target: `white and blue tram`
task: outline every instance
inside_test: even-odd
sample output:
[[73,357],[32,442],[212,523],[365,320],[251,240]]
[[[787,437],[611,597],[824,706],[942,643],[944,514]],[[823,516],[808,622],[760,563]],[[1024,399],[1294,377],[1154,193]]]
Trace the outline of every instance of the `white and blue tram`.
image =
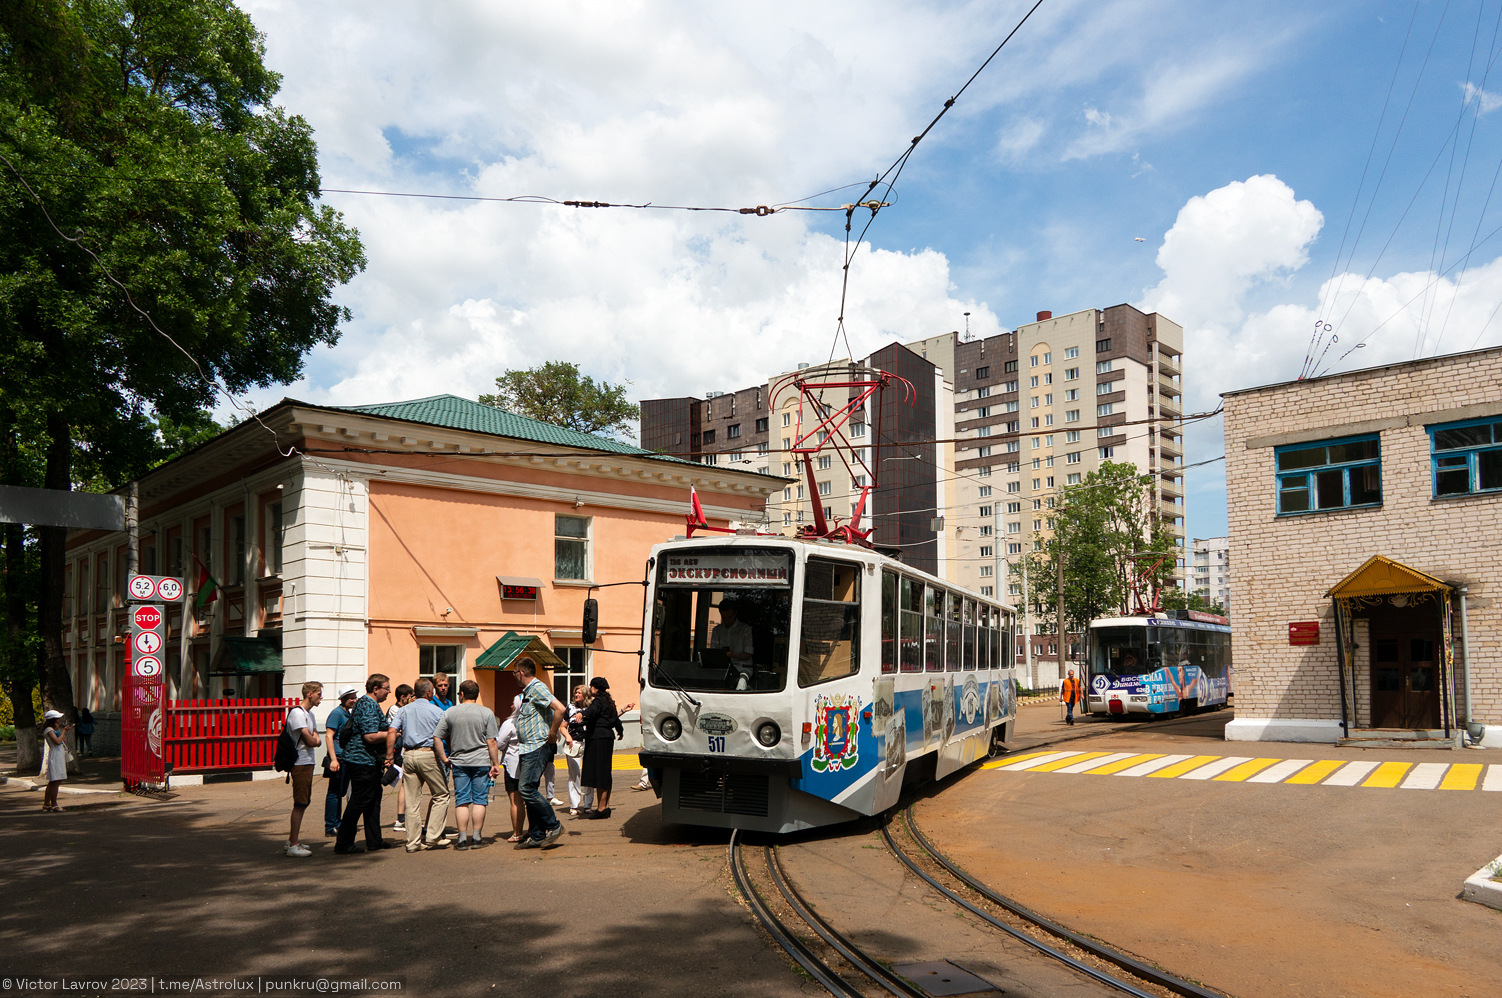
[[939,778],[985,757],[1009,737],[1015,717],[1012,608],[956,587],[869,549],[837,543],[757,535],[672,541],[654,546],[648,565],[646,648],[641,677],[642,762],[654,775],[666,821],[780,832],[836,823],[882,812],[896,804],[905,776]]
[[1092,621],[1087,631],[1084,688],[1086,711],[1103,716],[1138,714],[1158,716],[1226,706],[1232,691],[1231,630],[1226,617],[1193,611],[1161,611],[1152,615],[1105,618]]

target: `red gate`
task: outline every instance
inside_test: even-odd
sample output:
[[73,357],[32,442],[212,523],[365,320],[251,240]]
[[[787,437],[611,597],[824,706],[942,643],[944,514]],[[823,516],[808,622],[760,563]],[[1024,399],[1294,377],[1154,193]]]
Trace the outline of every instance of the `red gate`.
[[164,736],[165,761],[169,772],[245,769],[270,769],[274,761],[276,745],[288,709],[300,705],[298,699],[260,699],[168,700]]

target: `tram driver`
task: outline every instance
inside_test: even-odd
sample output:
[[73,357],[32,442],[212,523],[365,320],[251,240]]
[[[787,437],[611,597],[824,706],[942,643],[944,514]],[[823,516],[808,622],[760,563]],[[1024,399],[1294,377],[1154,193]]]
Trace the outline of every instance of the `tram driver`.
[[751,626],[739,619],[739,603],[732,597],[724,597],[718,605],[720,621],[712,630],[709,642],[710,649],[722,649],[726,651],[730,666],[738,675],[736,690],[741,691],[747,690],[754,672],[753,663],[753,639]]

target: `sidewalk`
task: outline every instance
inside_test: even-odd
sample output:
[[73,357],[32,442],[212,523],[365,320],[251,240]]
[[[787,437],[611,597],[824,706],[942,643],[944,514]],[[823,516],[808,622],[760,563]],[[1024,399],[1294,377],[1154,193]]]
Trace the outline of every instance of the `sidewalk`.
[[[59,788],[61,793],[78,794],[111,793],[123,790],[120,772],[120,757],[85,756],[78,759],[78,772],[69,774],[68,780]],[[46,781],[41,779],[37,770],[32,769],[22,772],[16,768],[17,742],[0,742],[0,784],[21,785],[40,790],[46,786]]]

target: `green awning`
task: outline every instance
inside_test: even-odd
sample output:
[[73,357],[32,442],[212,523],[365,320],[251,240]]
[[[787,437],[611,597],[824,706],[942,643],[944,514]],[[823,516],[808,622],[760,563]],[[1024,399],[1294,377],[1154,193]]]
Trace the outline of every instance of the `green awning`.
[[280,673],[284,672],[280,642],[267,638],[224,637],[208,674],[217,676],[232,675]]
[[531,658],[541,670],[554,671],[566,666],[541,639],[535,636],[524,636],[510,630],[476,658],[473,668],[500,671],[509,671],[516,660],[524,654]]

